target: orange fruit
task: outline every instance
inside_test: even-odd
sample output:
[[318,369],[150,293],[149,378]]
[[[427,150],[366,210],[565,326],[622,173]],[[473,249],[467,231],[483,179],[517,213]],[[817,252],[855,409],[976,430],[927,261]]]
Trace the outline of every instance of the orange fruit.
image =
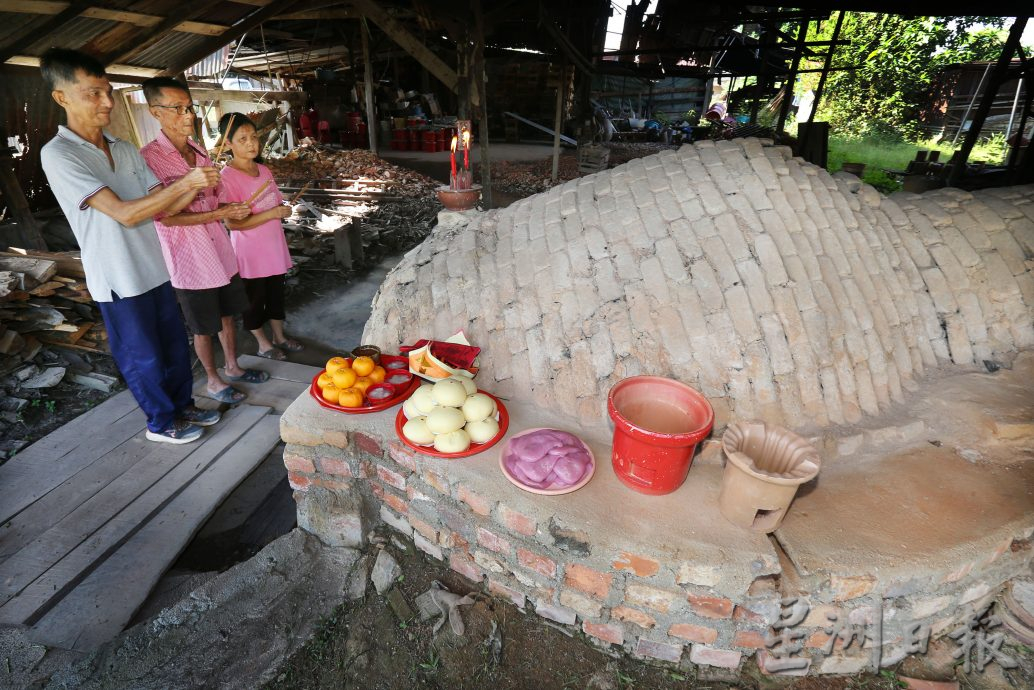
[[378,365],[367,375],[374,383],[383,383],[386,377],[387,371],[382,367]]
[[336,387],[333,383],[330,383],[322,388],[322,393],[323,397],[327,402],[337,403],[339,399],[340,389]]
[[333,383],[340,389],[346,389],[351,387],[354,385],[357,378],[357,374],[353,369],[345,367],[338,370],[333,375]]
[[365,395],[366,390],[374,383],[369,377],[365,376],[359,376],[356,380],[353,386],[361,391]]
[[326,363],[326,372],[332,376],[340,369],[348,366],[348,363],[346,359],[342,357],[333,357]]
[[362,406],[364,399],[364,395],[363,391],[356,387],[350,387],[340,391],[338,404],[347,408],[356,408]]
[[367,376],[375,369],[376,365],[371,357],[364,356],[360,356],[353,361],[352,365],[352,369],[361,377]]
[[317,380],[317,384],[320,389],[323,389],[327,385],[333,383],[333,376],[323,371],[319,376]]

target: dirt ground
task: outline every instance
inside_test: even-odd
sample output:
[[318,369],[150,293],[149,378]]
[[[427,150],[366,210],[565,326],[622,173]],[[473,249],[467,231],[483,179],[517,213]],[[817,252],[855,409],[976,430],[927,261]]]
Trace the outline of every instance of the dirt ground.
[[[476,604],[461,608],[465,627],[464,637],[455,636],[447,623],[435,634],[435,619],[421,622],[415,601],[436,579],[451,591],[462,594],[471,593],[470,582],[395,538],[388,547],[400,562],[404,576],[394,585],[411,611],[399,613],[370,586],[363,599],[341,606],[320,624],[314,637],[286,664],[267,690],[338,690],[342,689],[397,690],[415,687],[446,690],[536,690],[559,689],[626,690],[740,689],[835,690],[888,690],[899,687],[890,676],[875,676],[775,679],[763,676],[751,662],[739,677],[721,669],[656,666],[600,649],[581,635],[573,635],[536,615],[523,613],[512,604],[476,592]],[[502,646],[498,653],[493,651],[493,623]]]

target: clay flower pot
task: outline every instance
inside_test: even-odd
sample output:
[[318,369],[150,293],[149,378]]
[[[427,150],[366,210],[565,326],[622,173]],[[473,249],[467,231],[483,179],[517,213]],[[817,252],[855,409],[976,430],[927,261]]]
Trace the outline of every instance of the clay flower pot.
[[821,462],[818,453],[806,440],[783,428],[761,422],[738,422],[729,425],[722,438],[722,447],[727,459],[722,481],[719,506],[724,517],[734,524],[757,532],[770,533],[779,527],[800,485],[811,480],[818,474]]
[[471,189],[456,190],[452,189],[448,186],[439,186],[436,191],[439,200],[447,210],[454,211],[463,211],[473,209],[480,198],[481,192],[481,185],[472,185]]
[[615,427],[613,440],[612,463],[616,476],[627,486],[641,493],[656,495],[671,493],[681,486],[689,471],[696,445],[711,432],[715,415],[707,399],[697,391],[678,381],[656,376],[637,376],[624,379],[611,388],[608,397],[608,411]]

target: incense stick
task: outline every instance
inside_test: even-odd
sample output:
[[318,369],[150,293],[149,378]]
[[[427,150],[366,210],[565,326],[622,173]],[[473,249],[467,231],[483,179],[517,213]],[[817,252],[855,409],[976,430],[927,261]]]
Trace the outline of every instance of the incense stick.
[[226,131],[223,136],[212,163],[217,163],[223,152],[226,142],[229,137],[235,117],[235,113],[232,113],[230,118],[227,124]]
[[269,185],[271,181],[267,180],[257,189],[245,203],[245,204],[250,206],[265,190]]
[[293,205],[300,199],[304,192],[308,190],[311,185],[311,181],[306,183],[295,195],[293,195],[289,202],[290,205]]

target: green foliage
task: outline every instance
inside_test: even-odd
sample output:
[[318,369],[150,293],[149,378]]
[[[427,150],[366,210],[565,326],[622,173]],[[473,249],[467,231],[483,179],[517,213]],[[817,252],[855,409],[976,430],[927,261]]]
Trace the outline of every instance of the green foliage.
[[[828,121],[836,134],[852,136],[878,136],[913,142],[923,136],[921,113],[931,100],[931,89],[935,75],[945,65],[976,60],[996,59],[1001,51],[1004,34],[994,27],[1002,27],[1002,19],[997,17],[907,17],[902,15],[846,12],[840,38],[851,43],[836,48],[834,66],[855,68],[830,73],[816,119]],[[829,19],[817,31],[812,27],[808,38],[815,40],[830,40],[835,22]],[[818,81],[818,74],[809,74],[804,82],[807,87],[814,88]],[[989,25],[974,31],[975,25]]]

